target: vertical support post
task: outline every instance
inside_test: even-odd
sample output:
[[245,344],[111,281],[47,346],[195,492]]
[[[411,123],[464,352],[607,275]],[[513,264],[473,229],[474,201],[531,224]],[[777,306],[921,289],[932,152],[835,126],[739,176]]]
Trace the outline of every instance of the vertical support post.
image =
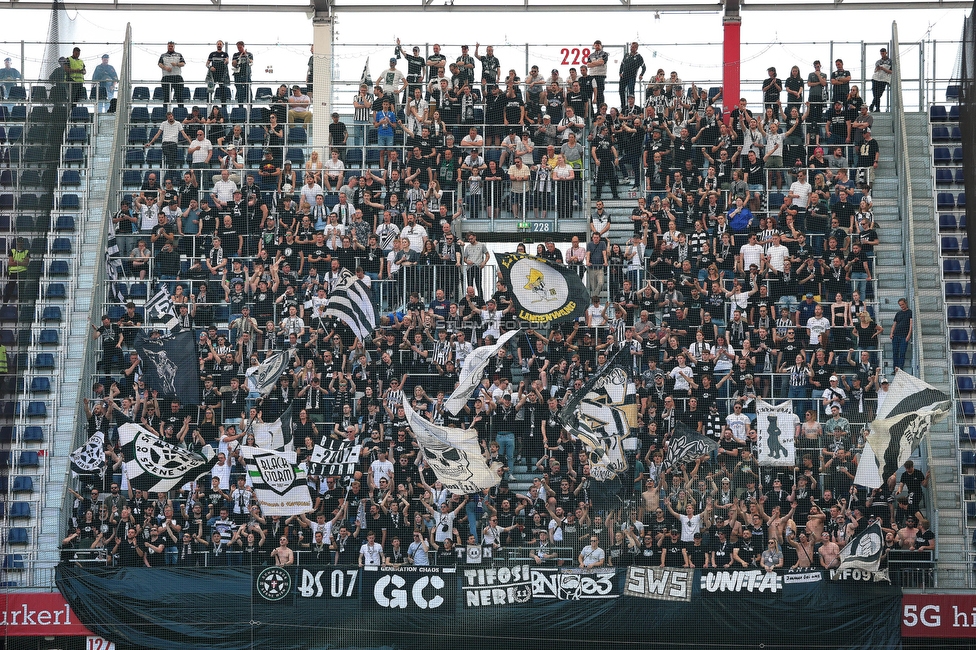
[[326,150],[329,144],[328,126],[331,121],[330,116],[332,112],[332,90],[334,69],[333,60],[334,16],[318,11],[313,18],[313,46],[314,50],[313,69],[313,108],[311,145],[320,152],[320,159],[328,159],[329,154]]
[[723,44],[723,88],[722,93],[723,119],[728,125],[730,109],[737,106],[740,95],[741,36],[741,19],[738,0],[727,0],[725,12],[723,19],[724,39]]

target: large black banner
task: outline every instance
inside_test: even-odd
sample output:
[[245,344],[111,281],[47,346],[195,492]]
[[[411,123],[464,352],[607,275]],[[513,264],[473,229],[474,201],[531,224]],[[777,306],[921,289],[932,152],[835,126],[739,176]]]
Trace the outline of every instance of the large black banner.
[[266,567],[83,569],[67,565],[58,567],[57,580],[60,590],[84,625],[121,648],[148,647],[160,650],[210,650],[254,648],[294,649],[385,645],[426,650],[457,647],[473,650],[496,650],[501,644],[528,649],[591,642],[601,648],[693,646],[795,648],[807,639],[819,648],[891,648],[899,645],[901,589],[882,582],[830,579],[824,571],[779,575],[756,571],[703,571],[678,568],[638,567],[592,570],[543,568],[529,565],[360,570],[355,567]]
[[192,330],[181,330],[165,336],[146,336],[141,331],[133,344],[142,362],[143,375],[149,387],[157,391],[161,400],[174,398],[179,399],[183,405],[198,405],[201,400],[200,374],[196,343]]

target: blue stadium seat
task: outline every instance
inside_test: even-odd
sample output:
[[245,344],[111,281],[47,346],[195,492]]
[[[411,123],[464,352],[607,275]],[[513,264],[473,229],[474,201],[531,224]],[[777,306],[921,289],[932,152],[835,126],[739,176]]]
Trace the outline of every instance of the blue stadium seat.
[[[13,443],[15,439],[15,431],[14,427],[9,425],[0,426],[0,444],[9,445]],[[1,488],[0,492],[2,492]]]
[[953,367],[957,370],[962,370],[964,371],[972,367],[969,354],[965,352],[952,352],[952,361]]
[[962,274],[962,267],[958,259],[945,259],[943,262],[943,276],[958,276]]
[[0,194],[0,209],[12,210],[14,207],[14,194],[10,193]]
[[14,305],[2,305],[0,308],[0,322],[17,322],[17,307]]
[[209,98],[208,87],[195,87],[193,94],[193,102],[200,102],[204,103],[208,102]]
[[82,165],[85,161],[84,151],[80,148],[69,148],[65,150],[63,157],[63,163],[66,165],[77,164]]
[[173,114],[176,121],[182,122],[189,116],[189,111],[185,107],[181,107],[177,106],[172,109]]
[[145,144],[148,140],[146,128],[139,126],[137,127],[129,128],[128,139],[128,144]]
[[31,493],[34,489],[33,481],[31,477],[27,476],[15,476],[12,486],[12,491],[16,493]]
[[82,181],[80,172],[76,170],[67,170],[63,172],[61,179],[61,185],[64,187],[77,187],[81,185]]
[[958,102],[960,94],[960,85],[949,85],[946,89],[946,101],[950,103]]
[[158,106],[153,108],[150,117],[150,121],[154,124],[159,124],[163,122],[166,118],[166,111],[162,106]]
[[956,377],[957,389],[960,393],[973,393],[976,389],[976,385],[974,385],[974,380],[972,376],[968,375],[961,375]]
[[968,345],[970,341],[970,334],[966,329],[958,328],[950,328],[949,333],[950,344],[955,345]]
[[40,466],[40,454],[36,451],[21,451],[18,461],[18,466],[22,468],[28,467],[29,468],[35,468]]
[[139,106],[132,108],[130,115],[130,123],[135,124],[142,124],[149,123],[151,120],[150,114],[148,108]]
[[263,124],[270,122],[270,112],[268,108],[264,107],[252,107],[250,114],[250,123]]
[[976,443],[976,426],[961,426],[959,438],[960,442]]
[[939,229],[944,232],[957,230],[959,227],[955,214],[951,213],[940,213],[939,218]]
[[961,147],[955,147],[952,151],[952,163],[963,164],[964,160],[963,155],[963,151]]
[[38,353],[35,358],[34,368],[40,370],[55,370],[56,368],[54,356],[52,353],[48,353]]
[[31,379],[30,390],[31,393],[40,394],[49,393],[51,390],[51,383],[49,377],[35,377]]
[[7,535],[7,543],[11,545],[26,545],[30,543],[30,541],[27,529],[20,527],[15,527],[10,529]]
[[958,402],[959,406],[959,412],[963,418],[976,418],[976,405],[974,402],[966,400],[962,400]]
[[71,270],[68,266],[68,262],[64,260],[53,260],[47,271],[48,275],[56,277],[66,277],[71,275]]
[[965,192],[960,192],[956,198],[956,206],[961,209],[964,209],[966,206],[966,196]]
[[246,162],[248,166],[257,166],[260,162],[262,158],[262,149],[255,147],[248,147],[245,154]]
[[934,148],[933,158],[936,165],[948,164],[952,161],[951,150],[947,147],[940,147],[938,146]]
[[1,568],[7,571],[19,571],[25,569],[25,565],[24,556],[20,554],[12,554],[4,556]]
[[9,118],[11,121],[18,122],[27,122],[27,109],[25,105],[16,105],[11,108]]
[[52,283],[47,286],[44,293],[45,297],[50,300],[64,300],[67,296],[67,291],[64,283]]
[[[250,143],[256,143],[263,142],[264,138],[264,130],[259,126],[251,126],[247,134],[247,141]],[[251,147],[248,149],[254,149],[257,147]]]
[[24,428],[22,439],[25,443],[43,442],[44,440],[43,430],[41,426],[32,425]]
[[26,416],[30,418],[43,417],[47,417],[47,406],[45,402],[36,401],[32,401],[27,404],[26,412]]
[[951,185],[954,181],[953,173],[951,169],[945,168],[936,168],[936,172],[935,181],[936,185]]
[[142,282],[138,282],[133,284],[129,287],[128,294],[129,299],[144,299],[148,297],[148,290],[146,284]]
[[31,516],[31,511],[30,504],[25,501],[15,501],[9,503],[8,518],[11,519],[29,519]]
[[945,236],[941,238],[941,250],[944,255],[950,255],[959,254],[960,246],[958,238],[953,236]]
[[222,103],[226,103],[231,101],[231,92],[229,88],[222,87],[218,86],[215,90],[214,95],[215,102]]
[[150,89],[146,86],[134,86],[132,93],[132,101],[150,101]]
[[16,338],[13,330],[5,329],[0,330],[0,344],[8,347],[16,345]]
[[939,192],[937,195],[937,209],[951,209],[955,208],[955,198],[953,194],[948,192]]
[[943,122],[947,120],[947,111],[945,106],[939,105],[931,105],[930,108],[930,122]]
[[38,343],[41,345],[59,345],[59,330],[49,328],[45,328],[40,331],[38,335]]
[[62,232],[73,232],[76,227],[75,219],[74,216],[68,215],[61,215],[57,217],[55,225],[55,230]]
[[947,308],[947,319],[951,322],[967,321],[969,317],[966,308],[960,305],[949,305]]
[[240,106],[231,108],[229,116],[229,122],[236,124],[243,124],[247,119],[247,110]]
[[289,145],[306,144],[307,142],[307,131],[301,126],[289,128],[287,134],[287,141]]
[[83,106],[76,106],[72,108],[69,118],[70,121],[75,122],[92,122],[92,117],[87,107]]
[[69,127],[65,142],[74,143],[86,144],[88,140],[88,134],[85,127]]
[[[951,105],[948,110],[948,122],[959,122],[960,118],[960,110],[958,105]],[[953,138],[956,139],[962,139],[960,138]]]
[[161,167],[163,163],[162,149],[151,148],[146,153],[146,164],[151,167]]
[[62,319],[62,314],[60,306],[46,306],[42,313],[42,320],[45,322],[49,322],[53,321],[60,322]]
[[255,101],[260,101],[264,99],[270,99],[273,95],[272,89],[269,87],[257,87],[255,93]]
[[52,243],[51,250],[53,254],[70,254],[72,251],[71,239],[67,237],[56,237]]
[[78,195],[73,193],[66,194],[63,194],[61,198],[60,206],[62,210],[76,210],[80,209],[80,200]]
[[0,171],[0,187],[8,188],[12,187],[16,184],[17,174],[16,170],[5,169],[5,170]]
[[965,184],[965,172],[964,168],[956,168],[954,175],[954,181],[956,184],[963,185]]

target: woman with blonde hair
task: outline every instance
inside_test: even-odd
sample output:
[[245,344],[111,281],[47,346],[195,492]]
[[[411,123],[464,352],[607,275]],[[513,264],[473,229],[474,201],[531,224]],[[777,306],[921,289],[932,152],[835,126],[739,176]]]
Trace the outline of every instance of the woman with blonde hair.
[[316,182],[321,185],[322,179],[323,164],[320,159],[319,152],[313,149],[307,162],[306,161],[305,169],[306,175],[311,173]]

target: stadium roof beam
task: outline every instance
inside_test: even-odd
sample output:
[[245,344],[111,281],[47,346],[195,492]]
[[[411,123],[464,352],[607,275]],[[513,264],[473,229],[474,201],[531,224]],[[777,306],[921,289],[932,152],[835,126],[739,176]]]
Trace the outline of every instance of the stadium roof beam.
[[[406,4],[393,0],[279,0],[274,3],[263,3],[252,0],[179,0],[150,2],[146,0],[69,0],[58,5],[65,10],[192,11],[250,12],[289,11],[328,15],[338,12],[354,13],[451,12],[465,12],[496,13],[500,11],[515,12],[588,12],[602,9],[589,0],[501,0],[493,5],[481,0],[457,0],[440,3],[429,0]],[[778,0],[752,0],[742,5],[742,12],[765,11],[880,10],[921,9],[972,9],[972,0],[800,0],[795,3],[784,3]],[[604,9],[616,11],[716,13],[722,11],[724,2],[717,3],[712,0],[674,0],[668,4],[660,4],[647,0],[607,0]],[[0,8],[50,10],[52,3],[36,0],[0,0]]]

